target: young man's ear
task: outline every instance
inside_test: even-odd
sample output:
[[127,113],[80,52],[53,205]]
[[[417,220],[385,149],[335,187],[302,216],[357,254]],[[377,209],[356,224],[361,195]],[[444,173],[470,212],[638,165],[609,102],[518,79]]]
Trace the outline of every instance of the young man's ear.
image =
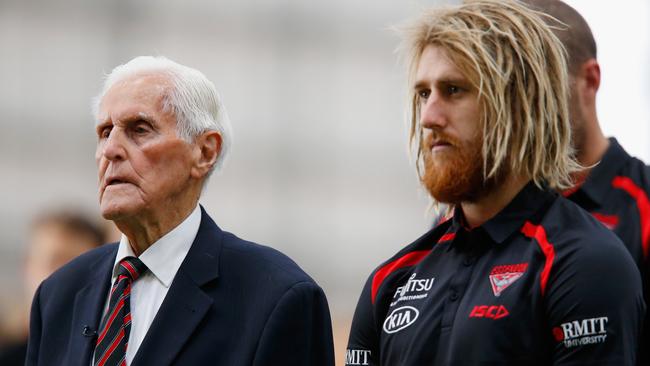
[[600,69],[599,65],[596,59],[590,59],[583,63],[580,71],[584,80],[585,84],[586,91],[595,98],[595,96],[599,88],[601,80],[601,76]]
[[216,131],[206,131],[195,138],[195,153],[196,158],[191,173],[194,178],[203,178],[208,174],[216,162],[218,157],[221,152],[222,140],[220,133]]

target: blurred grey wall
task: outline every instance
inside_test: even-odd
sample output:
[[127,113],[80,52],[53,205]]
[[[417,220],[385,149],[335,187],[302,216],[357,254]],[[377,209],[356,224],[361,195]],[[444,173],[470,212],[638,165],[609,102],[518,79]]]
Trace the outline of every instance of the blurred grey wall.
[[[334,315],[350,316],[363,283],[373,267],[425,231],[429,224],[426,195],[421,191],[406,152],[406,131],[403,113],[405,97],[404,72],[394,52],[400,39],[388,28],[415,15],[425,2],[357,1],[107,1],[63,0],[2,2],[0,6],[0,164],[1,178],[0,239],[0,288],[18,291],[25,235],[31,218],[43,209],[61,205],[79,207],[96,215],[96,171],[94,163],[95,136],[89,101],[99,90],[103,73],[139,54],[163,55],[204,72],[218,87],[232,119],[235,141],[232,154],[222,174],[214,175],[201,202],[221,227],[248,239],[270,245],[290,255],[326,289]],[[3,296],[0,305],[13,300]]]

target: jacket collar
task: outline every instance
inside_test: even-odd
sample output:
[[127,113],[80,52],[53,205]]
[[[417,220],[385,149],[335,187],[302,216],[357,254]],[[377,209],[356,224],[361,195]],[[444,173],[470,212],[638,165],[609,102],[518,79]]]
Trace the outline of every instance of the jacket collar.
[[159,310],[132,362],[132,366],[145,365],[170,365],[183,346],[187,342],[209,310],[211,306],[224,306],[220,303],[228,300],[221,298],[214,299],[205,292],[202,287],[219,277],[219,264],[224,234],[201,206],[201,221],[197,235],[185,259],[181,265]]

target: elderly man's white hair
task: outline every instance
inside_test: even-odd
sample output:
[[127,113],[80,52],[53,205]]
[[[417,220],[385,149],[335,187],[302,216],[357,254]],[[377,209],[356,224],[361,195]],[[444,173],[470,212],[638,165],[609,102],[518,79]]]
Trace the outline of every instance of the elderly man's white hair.
[[102,91],[93,101],[93,112],[96,120],[99,121],[99,107],[102,99],[108,90],[116,83],[129,77],[140,74],[162,73],[168,76],[173,84],[168,98],[164,98],[163,108],[174,112],[177,120],[177,132],[180,138],[191,143],[195,137],[206,131],[217,131],[222,136],[221,148],[217,159],[212,171],[221,169],[230,150],[232,142],[232,135],[230,121],[224,106],[213,83],[209,80],[199,71],[177,63],[161,56],[139,56],[122,65],[117,66],[106,76]]

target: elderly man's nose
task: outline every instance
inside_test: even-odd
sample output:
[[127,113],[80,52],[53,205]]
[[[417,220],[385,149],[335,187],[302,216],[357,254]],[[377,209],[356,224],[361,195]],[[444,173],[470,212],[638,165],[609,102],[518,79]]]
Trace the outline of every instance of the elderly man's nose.
[[119,160],[124,158],[125,153],[122,138],[118,131],[111,131],[110,135],[108,136],[103,145],[102,153],[107,159],[112,160]]

